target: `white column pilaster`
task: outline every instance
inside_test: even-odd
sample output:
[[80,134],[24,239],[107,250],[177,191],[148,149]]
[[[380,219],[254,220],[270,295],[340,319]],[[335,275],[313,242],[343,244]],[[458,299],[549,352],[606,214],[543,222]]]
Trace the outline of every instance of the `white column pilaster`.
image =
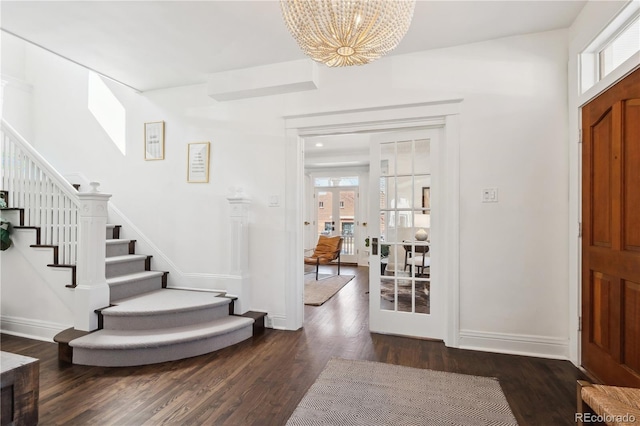
[[236,189],[235,192],[227,197],[230,207],[229,227],[230,231],[230,239],[229,243],[230,251],[230,269],[229,274],[235,277],[229,282],[228,294],[239,297],[235,304],[235,314],[241,314],[247,312],[251,307],[251,295],[249,265],[249,206],[251,202],[249,198],[243,193],[241,189]]
[[98,326],[98,319],[95,310],[109,306],[109,288],[105,276],[107,205],[111,195],[100,193],[97,189],[98,183],[90,182],[91,188],[90,192],[77,194],[80,200],[78,241],[77,276],[77,286],[75,290],[74,329],[88,331],[96,330]]

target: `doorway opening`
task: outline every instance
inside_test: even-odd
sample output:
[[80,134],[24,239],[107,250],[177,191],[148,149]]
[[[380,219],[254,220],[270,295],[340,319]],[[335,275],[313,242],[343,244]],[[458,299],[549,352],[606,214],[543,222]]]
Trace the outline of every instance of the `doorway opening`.
[[[357,135],[369,137],[374,134],[404,130],[412,130],[440,128],[444,148],[440,164],[445,173],[442,180],[441,192],[448,194],[443,204],[442,219],[439,225],[441,231],[431,230],[432,239],[439,232],[446,233],[447,241],[443,240],[440,263],[444,266],[440,269],[443,291],[442,313],[445,317],[441,334],[446,345],[454,347],[458,345],[459,327],[459,184],[459,111],[461,99],[428,103],[379,107],[348,111],[327,112],[300,116],[285,117],[289,148],[287,152],[288,165],[287,172],[287,200],[292,206],[297,205],[298,209],[288,209],[287,223],[290,237],[287,255],[288,264],[285,288],[286,329],[297,329],[302,327],[304,319],[303,288],[303,259],[305,240],[305,211],[299,207],[306,205],[303,201],[310,180],[305,174],[305,140],[310,138],[343,135]],[[375,255],[371,246],[370,257]],[[367,218],[371,218],[371,212],[367,211]],[[368,182],[368,189],[374,187]],[[370,150],[373,142],[368,142]]]

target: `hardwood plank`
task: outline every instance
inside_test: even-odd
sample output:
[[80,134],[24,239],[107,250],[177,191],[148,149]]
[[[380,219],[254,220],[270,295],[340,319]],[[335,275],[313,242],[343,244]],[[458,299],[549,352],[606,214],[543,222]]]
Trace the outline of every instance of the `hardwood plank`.
[[339,293],[321,307],[305,306],[305,327],[297,331],[284,331],[269,329],[257,337],[214,353],[179,361],[139,367],[111,368],[70,365],[57,363],[57,345],[2,334],[1,349],[40,359],[40,424],[151,425],[162,424],[283,425],[331,357],[378,361],[407,366],[498,378],[516,418],[523,425],[574,425],[576,380],[586,377],[569,362],[447,348],[440,342],[374,334],[368,332],[368,268],[344,267],[344,274],[357,274]]

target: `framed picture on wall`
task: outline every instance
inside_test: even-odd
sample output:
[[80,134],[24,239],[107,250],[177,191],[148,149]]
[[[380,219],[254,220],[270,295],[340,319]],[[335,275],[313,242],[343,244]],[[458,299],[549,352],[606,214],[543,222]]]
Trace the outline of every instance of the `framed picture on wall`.
[[164,160],[164,121],[159,121],[157,122],[151,122],[145,123],[144,128],[145,156],[145,160]]
[[422,208],[425,209],[430,209],[430,187],[423,187],[422,190]]
[[187,177],[187,181],[191,183],[208,183],[209,179],[209,153],[210,143],[207,142],[188,143],[188,153],[187,158],[188,164]]

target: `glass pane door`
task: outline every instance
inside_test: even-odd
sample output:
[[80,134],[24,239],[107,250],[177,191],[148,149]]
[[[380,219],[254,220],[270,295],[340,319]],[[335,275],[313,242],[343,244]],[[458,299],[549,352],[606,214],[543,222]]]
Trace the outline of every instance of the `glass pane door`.
[[317,215],[317,219],[316,223],[318,236],[322,235],[329,236],[342,236],[343,240],[341,259],[342,262],[357,262],[357,229],[356,225],[357,221],[357,188],[316,188]]
[[349,262],[354,261],[356,253],[355,234],[356,229],[355,224],[355,216],[357,200],[357,192],[353,189],[347,190],[342,188],[339,192],[338,214],[340,226],[340,234],[343,238],[342,254],[343,260],[348,259]]
[[373,136],[371,151],[371,187],[370,191],[372,216],[375,229],[371,229],[372,233],[378,240],[378,247],[372,249],[370,260],[370,326],[372,331],[421,337],[440,338],[442,334],[440,316],[435,316],[433,306],[442,292],[433,287],[431,279],[431,256],[433,249],[430,238],[431,227],[438,225],[431,222],[431,149],[437,142],[437,131],[433,130],[391,133]]

